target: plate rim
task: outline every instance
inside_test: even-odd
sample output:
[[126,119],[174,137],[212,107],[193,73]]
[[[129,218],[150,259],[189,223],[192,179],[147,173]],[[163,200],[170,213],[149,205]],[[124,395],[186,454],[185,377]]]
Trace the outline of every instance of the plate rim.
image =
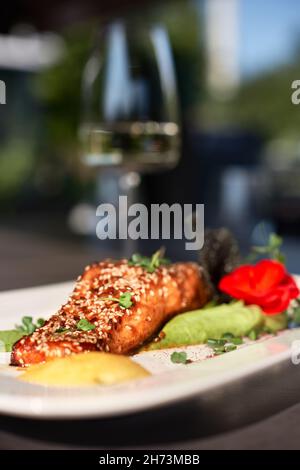
[[[176,369],[162,373],[163,376],[173,378],[180,369],[189,379],[174,386],[174,383],[159,385],[156,390],[151,386],[141,399],[140,391],[138,387],[131,390],[126,389],[119,396],[122,400],[116,400],[116,394],[110,399],[106,393],[97,393],[98,387],[96,386],[94,395],[89,396],[89,400],[84,400],[84,395],[72,396],[72,400],[63,403],[63,397],[39,397],[31,397],[30,402],[27,395],[11,395],[0,392],[0,413],[6,415],[37,419],[61,419],[104,418],[122,416],[169,405],[197,396],[201,396],[213,388],[217,388],[234,381],[251,376],[251,375],[277,365],[286,361],[291,358],[291,342],[296,339],[300,340],[300,328],[287,331],[263,341],[247,345],[243,348],[230,352],[225,355],[216,357],[186,366],[179,365]],[[205,370],[210,360],[214,361],[215,366],[231,358],[241,356],[241,351],[258,351],[262,344],[269,345],[283,344],[287,345],[285,349],[275,354],[260,358],[257,362],[253,361],[238,367],[232,371],[225,370],[213,377],[205,378],[201,377],[201,368]],[[14,295],[33,294],[41,294],[41,290],[45,290],[44,296],[53,288],[68,289],[73,285],[69,282],[59,283],[42,286],[0,292],[0,307],[3,297]],[[151,378],[138,380],[138,384],[148,382]],[[45,391],[48,387],[36,385],[40,389]],[[152,375],[155,388],[155,379],[156,375]]]

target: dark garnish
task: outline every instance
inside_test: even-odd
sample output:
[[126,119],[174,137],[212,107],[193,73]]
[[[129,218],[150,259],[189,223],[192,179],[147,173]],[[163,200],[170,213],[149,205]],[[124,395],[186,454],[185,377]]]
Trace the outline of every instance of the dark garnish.
[[214,288],[215,294],[215,298],[219,303],[223,302],[227,302],[232,299],[218,290],[218,286],[220,281],[225,275],[229,273],[241,263],[241,257],[238,243],[231,232],[225,228],[218,229],[213,229],[205,231],[205,240],[204,245],[199,254],[199,261],[205,272],[208,276]]

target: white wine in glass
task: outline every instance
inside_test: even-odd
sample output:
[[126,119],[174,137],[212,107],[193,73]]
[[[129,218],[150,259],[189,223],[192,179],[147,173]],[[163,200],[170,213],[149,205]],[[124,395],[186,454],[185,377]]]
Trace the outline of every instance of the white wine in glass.
[[169,168],[177,164],[179,157],[179,129],[176,84],[174,68],[168,36],[164,28],[156,25],[146,25],[140,21],[129,20],[115,22],[107,26],[85,67],[83,83],[83,117],[80,132],[84,150],[83,159],[88,166],[98,167],[103,166],[122,166],[126,170],[149,171],[164,167]]

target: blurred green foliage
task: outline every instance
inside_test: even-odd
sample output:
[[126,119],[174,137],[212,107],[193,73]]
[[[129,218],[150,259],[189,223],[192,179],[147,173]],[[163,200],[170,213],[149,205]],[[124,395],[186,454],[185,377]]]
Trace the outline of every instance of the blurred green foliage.
[[33,150],[30,141],[19,138],[9,140],[1,149],[0,156],[0,199],[7,201],[16,193],[24,182],[30,176],[34,158]]
[[266,139],[280,138],[293,139],[298,140],[300,124],[300,107],[292,104],[291,99],[292,92],[291,85],[294,80],[300,77],[300,56],[296,54],[291,64],[284,64],[273,69],[260,74],[257,76],[242,80],[235,94],[227,100],[219,100],[212,96],[207,92],[204,97],[198,108],[198,117],[204,126],[211,129],[215,129],[219,128],[223,129],[228,127],[247,130],[258,134]]
[[292,92],[291,85],[294,80],[300,77],[300,61],[297,54],[294,59],[294,63],[290,65],[283,65],[260,76],[243,83],[237,95],[233,101],[233,119],[242,127],[249,128],[254,131],[262,133],[269,138],[279,137],[290,138],[299,138],[300,120],[300,107],[292,104],[291,99]]
[[[48,145],[58,151],[66,158],[78,152],[78,129],[80,121],[81,99],[81,83],[83,70],[91,51],[96,34],[101,27],[101,23],[92,20],[87,23],[74,26],[63,33],[63,38],[65,42],[65,52],[60,61],[52,67],[39,74],[36,80],[36,95],[44,107],[48,139]],[[202,62],[203,62],[199,47],[199,18],[198,13],[193,2],[183,2],[179,0],[171,3],[167,1],[158,7],[151,7],[147,16],[147,21],[157,22],[166,26],[169,33],[176,63],[178,83],[183,108],[193,107],[197,101],[201,80]],[[139,12],[135,21],[143,22],[143,18]]]
[[35,94],[42,105],[44,109],[47,145],[51,148],[63,158],[74,160],[78,152],[78,144],[77,139],[80,116],[81,100],[81,88],[82,72],[91,48],[91,43],[93,36],[94,22],[77,25],[64,31],[63,37],[65,45],[65,51],[60,60],[53,66],[45,70],[37,76],[35,84]]

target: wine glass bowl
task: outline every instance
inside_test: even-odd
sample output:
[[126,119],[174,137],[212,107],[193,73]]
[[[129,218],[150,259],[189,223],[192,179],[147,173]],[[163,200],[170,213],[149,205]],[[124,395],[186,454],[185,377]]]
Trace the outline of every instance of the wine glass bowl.
[[162,26],[130,21],[120,20],[110,24],[105,29],[87,63],[83,75],[83,88],[82,119],[80,134],[83,145],[83,163],[91,167],[120,167],[125,171],[145,172],[173,168],[179,160],[180,137],[175,72],[169,40],[166,30]]

